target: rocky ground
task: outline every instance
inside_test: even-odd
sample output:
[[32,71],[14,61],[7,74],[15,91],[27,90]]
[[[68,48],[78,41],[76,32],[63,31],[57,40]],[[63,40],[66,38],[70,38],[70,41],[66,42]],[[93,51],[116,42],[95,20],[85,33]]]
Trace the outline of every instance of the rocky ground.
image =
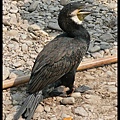
[[[70,1],[64,0],[27,0],[19,0],[15,1],[11,0],[3,0],[3,80],[11,78],[25,75],[30,74],[32,67],[36,57],[46,44],[50,41],[56,36],[62,32],[58,25],[57,20],[58,13],[62,9],[63,5]],[[86,85],[92,89],[82,93],[77,92],[73,94],[71,98],[54,97],[50,97],[45,99],[38,107],[33,117],[33,120],[61,120],[65,118],[69,120],[117,120],[117,63],[113,64],[91,69],[79,72],[76,73],[76,77],[75,86]],[[89,9],[96,11],[90,15],[86,17],[83,26],[89,31],[91,38],[91,43],[88,52],[82,61],[89,61],[93,59],[102,58],[106,56],[117,56],[117,1],[113,0],[85,0],[86,4],[91,4],[94,6]],[[22,102],[26,96],[25,89],[26,91],[26,85],[19,85],[19,86],[3,90],[3,120],[12,120],[13,116],[19,108]],[[66,104],[66,98],[68,102]],[[69,101],[71,104],[69,105]],[[71,0],[72,1],[76,0]]]

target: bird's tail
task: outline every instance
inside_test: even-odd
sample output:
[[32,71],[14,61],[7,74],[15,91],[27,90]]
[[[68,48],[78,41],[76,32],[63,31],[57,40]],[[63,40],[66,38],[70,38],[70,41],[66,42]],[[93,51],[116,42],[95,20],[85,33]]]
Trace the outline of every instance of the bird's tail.
[[34,94],[29,95],[23,103],[21,107],[15,115],[13,120],[18,120],[20,116],[21,116],[27,120],[31,120],[32,117],[38,105],[43,99],[42,91],[38,92],[40,93]]

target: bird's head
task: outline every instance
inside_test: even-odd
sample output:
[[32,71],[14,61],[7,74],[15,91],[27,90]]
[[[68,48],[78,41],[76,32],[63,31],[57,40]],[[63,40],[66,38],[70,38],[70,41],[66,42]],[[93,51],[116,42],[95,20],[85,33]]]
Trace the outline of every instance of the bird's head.
[[65,31],[66,27],[70,27],[71,23],[73,26],[74,22],[76,25],[82,24],[82,22],[86,16],[90,14],[91,12],[86,9],[87,7],[83,2],[82,4],[79,0],[79,2],[72,2],[64,6],[62,10],[60,12],[58,18],[58,23],[62,30]]

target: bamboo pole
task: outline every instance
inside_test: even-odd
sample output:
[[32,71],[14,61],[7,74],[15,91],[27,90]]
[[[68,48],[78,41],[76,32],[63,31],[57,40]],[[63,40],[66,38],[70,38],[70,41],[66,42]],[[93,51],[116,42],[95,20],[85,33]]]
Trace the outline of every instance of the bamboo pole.
[[[118,62],[117,61],[117,57],[115,56],[108,56],[110,57],[101,58],[94,60],[93,60],[89,62],[84,62],[79,65],[77,69],[77,72],[83,70],[89,69],[95,67],[97,67],[109,64],[114,63]],[[29,81],[30,77],[30,75],[26,75],[28,76],[22,76],[17,78],[13,78],[8,80],[3,81],[3,89],[15,86],[26,83]]]

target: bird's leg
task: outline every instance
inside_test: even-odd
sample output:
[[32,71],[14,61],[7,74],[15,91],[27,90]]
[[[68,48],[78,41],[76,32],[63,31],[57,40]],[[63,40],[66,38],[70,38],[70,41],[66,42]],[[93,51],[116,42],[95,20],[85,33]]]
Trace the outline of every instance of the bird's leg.
[[69,95],[74,92],[75,88],[74,85],[75,75],[75,71],[71,71],[65,75],[61,78],[61,81],[64,86],[69,87],[69,90],[67,91],[67,95]]

